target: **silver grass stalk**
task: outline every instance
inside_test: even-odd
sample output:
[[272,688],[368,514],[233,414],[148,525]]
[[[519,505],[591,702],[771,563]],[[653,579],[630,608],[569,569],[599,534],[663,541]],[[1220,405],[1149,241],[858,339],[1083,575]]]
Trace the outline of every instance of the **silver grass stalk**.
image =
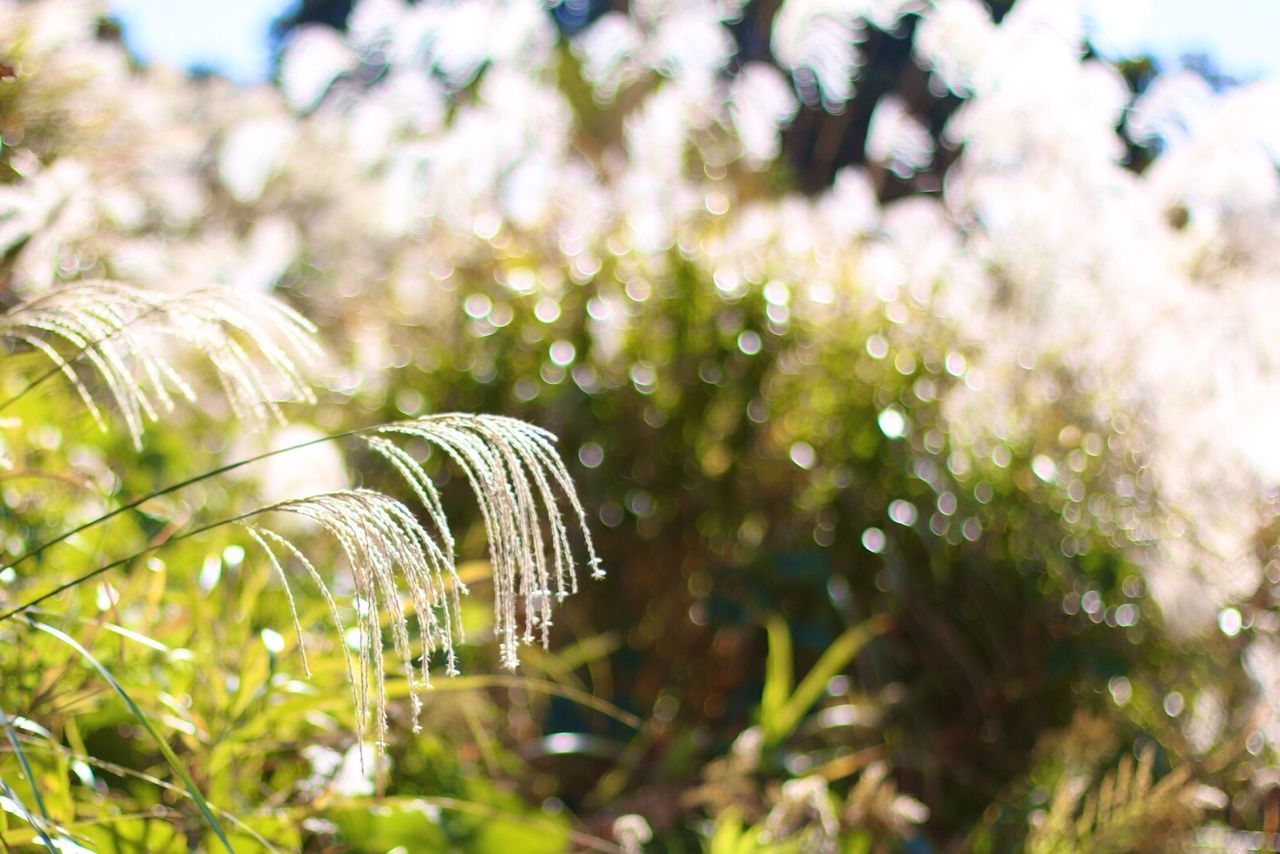
[[65,286],[0,314],[0,337],[27,344],[45,355],[66,376],[98,424],[105,427],[102,412],[75,362],[83,360],[98,376],[122,417],[135,446],[140,446],[145,423],[173,410],[176,396],[193,403],[196,396],[175,365],[165,339],[174,339],[202,354],[211,365],[236,418],[256,424],[283,419],[278,400],[314,403],[314,396],[299,367],[320,354],[313,324],[271,296],[220,289],[204,289],[178,295],[157,295],[109,281],[89,281]]
[[[256,526],[246,526],[282,576],[284,572],[271,545],[282,547],[302,562],[330,606],[348,667],[356,708],[357,737],[363,742],[369,716],[374,717],[375,743],[381,751],[386,742],[387,722],[381,614],[386,614],[393,649],[400,659],[410,688],[414,732],[420,731],[421,694],[430,685],[429,662],[437,651],[443,652],[449,673],[456,673],[455,634],[460,622],[456,599],[448,595],[449,586],[462,586],[451,562],[405,504],[374,490],[356,489],[322,494],[270,505],[255,512],[254,517],[270,512],[291,514],[312,521],[334,537],[345,554],[353,579],[359,662],[353,673],[346,647],[345,631],[333,596],[315,568],[294,545],[279,534]],[[414,666],[409,627],[400,593],[402,586],[408,595],[422,647],[419,667]],[[285,585],[295,626],[298,620],[286,578]]]
[[[502,665],[512,670],[518,666],[518,646],[538,640],[546,649],[552,622],[552,597],[559,602],[578,589],[567,527],[556,500],[555,486],[565,495],[576,515],[594,578],[603,575],[589,532],[584,511],[562,460],[554,449],[555,435],[525,422],[503,416],[448,413],[393,423],[376,429],[382,436],[399,435],[421,439],[441,449],[464,473],[477,500],[490,545],[495,593],[495,627]],[[385,438],[370,437],[370,447],[393,464],[419,496],[435,526],[448,538],[446,521],[429,478],[413,458]],[[550,536],[550,562],[547,555],[546,536]]]
[[[419,461],[388,437],[419,438],[440,449],[462,469],[477,499],[490,542],[495,593],[494,621],[502,665],[517,668],[519,646],[538,640],[548,646],[553,604],[578,590],[568,529],[557,502],[557,488],[567,499],[577,517],[594,578],[602,575],[581,504],[550,433],[524,422],[500,416],[451,413],[382,425],[363,437],[369,446],[401,475],[421,504],[426,526],[403,503],[385,494],[367,489],[343,490],[270,505],[246,515],[245,520],[276,511],[310,519],[335,538],[344,552],[353,577],[359,662],[354,666],[345,644],[346,630],[336,600],[318,570],[297,546],[276,532],[255,524],[245,524],[283,582],[305,670],[308,663],[290,584],[277,550],[297,559],[326,600],[341,641],[357,715],[357,736],[362,742],[372,715],[377,746],[385,745],[387,724],[381,615],[386,614],[393,649],[400,658],[409,683],[414,731],[419,729],[422,690],[430,687],[429,664],[437,652],[443,655],[447,675],[458,674],[455,645],[463,641],[460,597],[468,592],[457,573],[453,538],[439,493]],[[401,588],[407,593],[422,646],[420,664],[415,670]]]

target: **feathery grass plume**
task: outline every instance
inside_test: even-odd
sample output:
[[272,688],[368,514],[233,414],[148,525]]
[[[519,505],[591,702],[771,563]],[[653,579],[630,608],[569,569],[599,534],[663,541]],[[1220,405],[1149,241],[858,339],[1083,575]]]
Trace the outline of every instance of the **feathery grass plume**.
[[[409,682],[415,732],[419,727],[422,689],[429,687],[429,661],[437,651],[443,653],[448,675],[458,674],[454,644],[463,640],[460,597],[468,591],[457,573],[452,535],[440,495],[421,463],[387,436],[418,438],[439,448],[462,469],[477,499],[491,544],[495,599],[495,627],[503,665],[513,670],[518,664],[518,646],[538,640],[548,646],[553,604],[578,590],[568,529],[556,501],[556,487],[565,494],[578,519],[594,578],[603,576],[582,507],[563,461],[555,451],[553,435],[530,424],[502,416],[449,413],[382,425],[363,437],[368,446],[398,472],[421,503],[434,537],[402,502],[367,488],[328,493],[266,506],[248,516],[280,511],[309,519],[328,531],[343,548],[354,577],[359,660],[355,668],[344,645],[343,649],[357,712],[357,736],[362,742],[368,717],[375,714],[376,744],[384,746],[387,726],[380,614],[386,612],[394,646],[403,663]],[[276,551],[280,549],[300,562],[325,598],[340,637],[347,635],[340,611],[324,579],[300,549],[277,532],[246,523],[250,534],[263,549],[284,585],[305,668],[307,659],[287,574]],[[413,668],[408,626],[396,578],[403,577],[415,614],[423,648],[419,669]]]
[[[381,614],[386,613],[394,649],[400,658],[410,687],[414,732],[420,731],[421,691],[430,685],[429,664],[434,652],[443,652],[450,675],[457,672],[454,642],[463,640],[456,591],[466,592],[451,560],[405,505],[382,492],[355,488],[272,504],[251,513],[254,518],[272,512],[291,514],[316,523],[336,539],[343,550],[353,576],[355,599],[355,624],[358,634],[359,666],[353,671],[346,647],[346,632],[333,595],[316,569],[296,546],[276,532],[255,526],[246,525],[284,581],[295,627],[299,623],[288,582],[273,545],[284,549],[302,564],[328,603],[346,661],[356,709],[357,737],[362,744],[369,716],[374,714],[375,742],[380,751],[386,744],[387,722]],[[404,616],[400,578],[414,610],[422,651],[418,668],[414,668],[408,619]],[[305,661],[300,630],[299,645]]]
[[[313,324],[271,296],[220,289],[203,289],[177,295],[155,295],[115,282],[100,280],[71,284],[15,306],[0,317],[0,337],[27,344],[45,355],[66,376],[100,426],[105,426],[102,413],[75,362],[83,358],[97,375],[122,416],[135,446],[140,447],[144,424],[173,409],[175,395],[194,402],[195,395],[174,364],[164,339],[176,339],[202,354],[212,366],[235,417],[248,422],[284,421],[276,399],[312,403],[315,398],[299,367],[320,353]],[[43,377],[21,392],[32,389]]]
[[[559,602],[578,589],[568,530],[556,500],[556,486],[565,495],[578,519],[594,578],[603,576],[582,507],[565,466],[556,451],[554,435],[533,425],[505,416],[447,413],[398,422],[377,428],[377,434],[415,437],[439,448],[462,469],[477,499],[490,544],[495,592],[495,627],[503,665],[512,670],[518,666],[518,646],[538,640],[547,648],[552,620],[552,596]],[[371,448],[394,465],[418,496],[452,556],[452,542],[438,494],[417,460],[389,440],[375,435],[366,440]],[[550,541],[550,562],[547,553],[544,519]]]

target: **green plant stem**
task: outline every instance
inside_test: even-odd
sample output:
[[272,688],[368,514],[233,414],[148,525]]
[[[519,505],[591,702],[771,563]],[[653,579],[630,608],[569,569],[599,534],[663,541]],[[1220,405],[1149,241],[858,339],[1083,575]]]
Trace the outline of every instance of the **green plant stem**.
[[40,543],[9,563],[7,567],[12,568],[50,548],[88,529],[104,523],[117,516],[134,509],[150,501],[203,481],[271,457],[325,442],[337,440],[379,429],[383,424],[372,427],[360,428],[327,435],[269,451],[212,469],[149,493],[88,521],[50,540]]
[[53,597],[109,571],[172,544],[226,525],[235,523],[245,519],[274,509],[275,505],[269,505],[210,523],[176,535],[162,542],[148,547],[126,557],[107,563],[62,584],[45,593],[11,609],[0,615],[0,623]]

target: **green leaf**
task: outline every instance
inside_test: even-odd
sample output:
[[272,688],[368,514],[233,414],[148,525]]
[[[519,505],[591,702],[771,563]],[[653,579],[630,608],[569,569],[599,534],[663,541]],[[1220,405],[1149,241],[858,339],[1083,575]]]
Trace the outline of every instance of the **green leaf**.
[[[30,765],[14,730],[7,712],[0,708],[0,726],[2,726],[31,789],[34,801],[45,824],[53,825],[45,806]],[[36,829],[45,845],[52,851],[57,850],[53,842],[41,825],[32,818],[29,823]],[[22,804],[14,797],[15,802]]]
[[[4,781],[0,779],[0,792],[10,800],[20,817],[35,830],[50,851],[58,851],[53,841],[42,827],[41,822],[33,816],[20,798]],[[6,842],[5,848],[9,847]]]
[[84,647],[72,637],[49,625],[32,620],[30,624],[35,628],[70,646],[94,667],[126,704],[134,718],[156,741],[166,761],[181,780],[202,814],[205,820],[228,852],[233,850],[223,830],[194,782],[183,768],[168,743],[159,733],[130,696],[105,667]]
[[720,815],[716,823],[715,830],[706,847],[707,854],[754,854],[767,849],[761,844],[760,837],[761,830],[759,826],[745,827],[741,816],[736,808],[730,808]]
[[513,819],[493,818],[480,823],[477,833],[469,847],[474,854],[504,854],[517,850],[525,854],[556,854],[570,850],[567,828],[556,829],[547,822],[539,822],[536,826],[519,818]]
[[781,616],[773,615],[766,625],[768,645],[760,713],[761,726],[766,735],[782,731],[779,717],[793,686],[793,668],[791,639],[788,625]]
[[[821,697],[829,680],[841,672],[870,640],[887,629],[888,621],[882,618],[872,618],[845,631],[826,650],[789,697],[780,702],[768,694],[775,667],[784,676],[789,686],[791,677],[790,640],[785,623],[777,618],[769,625],[770,641],[769,660],[766,665],[767,674],[762,704],[761,722],[766,744],[776,744],[792,734],[800,724],[806,714]],[[772,663],[776,649],[785,649],[788,659],[786,665]],[[785,646],[775,646],[775,632],[785,637]],[[766,706],[768,702],[778,703],[772,707]]]

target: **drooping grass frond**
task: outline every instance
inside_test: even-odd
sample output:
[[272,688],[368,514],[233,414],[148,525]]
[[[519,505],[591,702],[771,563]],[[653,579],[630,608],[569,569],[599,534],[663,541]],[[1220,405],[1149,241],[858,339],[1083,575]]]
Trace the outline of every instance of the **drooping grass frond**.
[[69,285],[13,308],[0,317],[0,337],[25,344],[46,355],[69,380],[97,422],[104,425],[102,413],[78,363],[87,363],[90,373],[96,373],[122,417],[135,445],[140,446],[143,425],[173,409],[175,395],[194,402],[195,393],[176,367],[170,351],[174,342],[197,351],[211,364],[235,417],[252,422],[282,420],[278,400],[315,401],[299,367],[319,353],[313,324],[280,302],[266,295],[212,288],[178,295],[156,295],[104,280]]
[[[544,641],[549,624],[551,586],[541,527],[543,516],[551,530],[553,550],[551,565],[556,579],[555,597],[560,601],[578,589],[566,527],[557,505],[553,484],[563,492],[577,517],[594,579],[604,577],[583,509],[565,466],[555,450],[553,434],[518,420],[499,416],[452,413],[352,430],[313,438],[222,465],[138,497],[35,546],[8,562],[12,568],[75,536],[155,499],[269,458],[325,442],[351,437],[362,438],[400,473],[423,504],[424,510],[440,537],[439,553],[452,573],[454,542],[439,494],[419,462],[384,436],[389,435],[416,437],[443,448],[447,456],[461,466],[476,493],[493,549],[494,573],[502,590],[495,605],[501,618],[499,630],[512,646],[503,661],[514,667],[516,646],[532,640],[532,628],[540,622]],[[128,557],[96,568],[1,614],[0,622],[128,561]],[[228,520],[211,523],[173,538],[180,539],[265,512],[262,508]],[[523,633],[515,632],[516,598],[524,597],[529,618]],[[535,490],[542,508],[535,502]]]
[[[374,714],[377,744],[384,744],[387,724],[380,615],[386,615],[393,646],[401,658],[409,682],[415,731],[421,709],[420,690],[429,686],[429,660],[438,651],[443,654],[448,675],[458,674],[454,644],[463,640],[460,597],[468,591],[456,571],[454,540],[439,492],[419,461],[388,436],[418,438],[435,446],[462,469],[477,498],[491,546],[495,597],[495,630],[504,667],[517,667],[519,646],[537,639],[548,645],[553,605],[578,589],[568,528],[558,506],[556,489],[564,493],[578,518],[594,577],[603,576],[586,523],[586,516],[550,433],[516,419],[487,415],[446,414],[383,425],[362,436],[369,446],[401,475],[422,505],[431,533],[402,502],[367,488],[334,492],[272,505],[248,515],[255,518],[269,512],[289,513],[316,522],[339,542],[353,574],[359,654],[358,667],[346,659],[361,740],[368,717]],[[340,611],[322,575],[296,545],[273,530],[251,525],[248,532],[267,553],[275,572],[282,578],[305,667],[306,655],[288,577],[277,550],[297,559],[324,596],[340,637],[347,635]],[[409,626],[400,600],[402,587],[412,604],[423,652],[417,670],[413,666]]]
[[[357,489],[322,494],[267,506],[252,514],[286,513],[312,521],[332,536],[341,546],[351,570],[356,603],[355,625],[358,637],[359,665],[353,674],[348,656],[348,670],[356,706],[357,736],[362,742],[368,717],[373,714],[377,746],[385,745],[387,726],[381,615],[386,614],[393,647],[401,660],[409,684],[415,733],[419,728],[422,689],[429,687],[429,662],[435,651],[443,652],[449,674],[457,673],[454,643],[462,638],[457,592],[465,592],[451,560],[402,502],[374,490]],[[301,562],[329,604],[345,655],[346,632],[332,593],[314,566],[295,545],[277,533],[256,526],[249,529],[281,576],[285,575],[272,546],[281,547]],[[422,647],[419,667],[414,667],[409,623],[404,615],[401,588],[408,593]],[[294,604],[285,579],[291,610]]]
[[[310,678],[311,673],[305,644],[297,611],[296,603],[288,575],[272,547],[267,540],[272,538],[287,548],[292,544],[268,530],[262,530],[246,524],[247,531],[267,555],[272,567],[280,581],[285,592],[298,645],[304,675]],[[324,593],[326,600],[332,603],[332,598],[323,584],[319,586]],[[344,633],[335,611],[335,624],[339,629],[339,634]],[[310,563],[306,562],[307,566],[312,567]]]
[[[438,448],[462,469],[477,499],[490,544],[495,590],[495,623],[503,666],[513,669],[518,665],[518,646],[538,640],[547,647],[552,619],[552,596],[558,602],[578,590],[568,530],[557,503],[556,488],[565,495],[578,519],[594,578],[603,575],[586,523],[586,516],[567,471],[554,446],[555,435],[525,422],[502,416],[450,413],[397,422],[378,428],[377,433],[418,438]],[[452,542],[438,495],[429,478],[412,456],[387,439],[376,435],[367,440],[371,448],[393,464],[415,491],[451,553]],[[547,555],[546,537],[550,538],[550,562]]]

